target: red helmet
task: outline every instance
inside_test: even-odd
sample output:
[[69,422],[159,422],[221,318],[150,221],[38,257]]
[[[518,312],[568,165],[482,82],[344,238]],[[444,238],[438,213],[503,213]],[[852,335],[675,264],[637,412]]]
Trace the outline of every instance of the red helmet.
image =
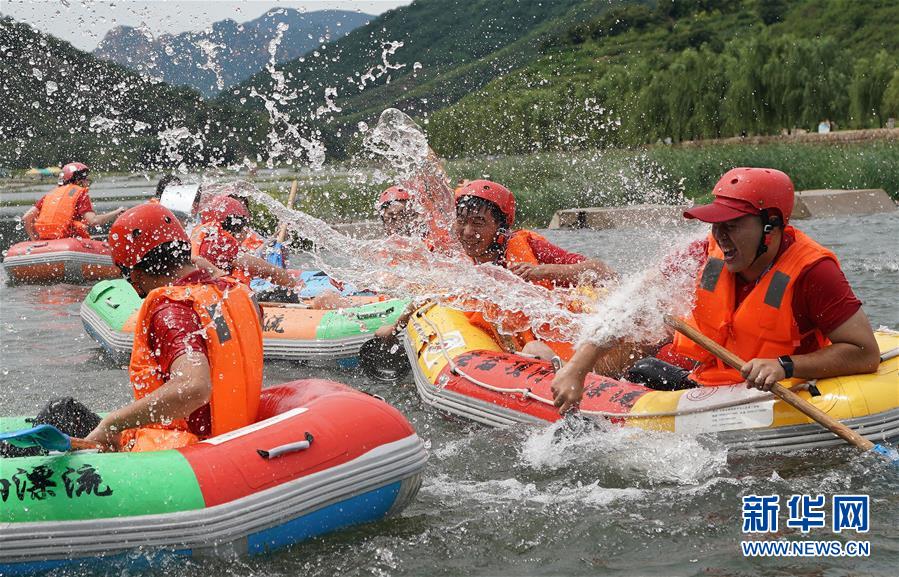
[[778,211],[785,224],[789,221],[794,205],[794,186],[788,175],[778,170],[769,168],[752,168],[743,167],[733,169],[724,174],[712,190],[715,197],[719,197],[745,201],[749,203],[758,210]]
[[475,180],[466,183],[455,190],[455,199],[457,203],[463,196],[471,196],[480,198],[486,200],[495,204],[505,216],[509,227],[514,225],[516,205],[514,196],[511,191],[499,184],[488,180]]
[[241,201],[226,195],[216,195],[205,201],[200,208],[200,222],[215,222],[221,224],[230,216],[240,217],[249,221],[250,217],[248,209]]
[[382,207],[388,203],[398,201],[407,201],[411,199],[409,191],[402,187],[398,186],[391,186],[391,187],[383,191],[380,196],[378,202],[378,208]]
[[121,214],[111,226],[108,241],[112,249],[113,262],[118,266],[132,268],[145,257],[148,252],[165,243],[175,241],[190,242],[186,232],[172,212],[158,203],[145,203],[130,209]]
[[63,166],[60,175],[61,184],[67,184],[80,176],[84,176],[89,171],[89,167],[82,163],[78,162],[72,162]]

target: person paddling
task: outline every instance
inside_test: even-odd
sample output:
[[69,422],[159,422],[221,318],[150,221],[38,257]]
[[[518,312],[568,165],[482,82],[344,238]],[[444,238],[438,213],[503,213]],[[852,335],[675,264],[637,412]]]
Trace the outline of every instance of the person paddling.
[[129,371],[135,401],[107,415],[86,438],[117,449],[135,451],[157,450],[184,446],[205,437],[222,434],[255,422],[262,382],[262,343],[261,314],[247,287],[231,277],[215,278],[191,264],[190,239],[171,211],[158,204],[145,204],[126,211],[112,225],[109,236],[114,262],[144,301],[138,314]]
[[[766,391],[775,383],[789,377],[812,379],[873,372],[879,366],[879,350],[870,323],[844,275],[834,254],[788,223],[794,206],[794,184],[784,172],[768,168],[736,168],[723,175],[714,188],[714,202],[685,211],[683,216],[712,224],[711,233],[701,246],[706,258],[697,275],[695,301],[688,323],[747,362],[738,370],[732,369],[679,333],[675,337],[670,351],[691,362],[687,370],[651,359],[662,379],[642,381],[654,388],[676,388],[743,384]],[[594,370],[615,377],[646,351],[617,342],[602,347],[586,343],[556,375],[552,387],[555,403],[562,413],[576,406],[582,397],[585,375]]]
[[107,213],[97,214],[94,210],[89,194],[89,187],[91,183],[89,176],[89,167],[79,161],[64,165],[60,174],[59,186],[41,198],[35,205],[26,212],[22,219],[24,229],[30,240],[52,240],[66,238],[90,238],[89,229],[96,226],[102,226],[112,221],[126,210],[123,206]]

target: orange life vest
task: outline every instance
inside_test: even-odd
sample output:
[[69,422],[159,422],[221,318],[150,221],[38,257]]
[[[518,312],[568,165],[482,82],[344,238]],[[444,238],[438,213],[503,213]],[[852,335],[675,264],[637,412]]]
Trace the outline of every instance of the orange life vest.
[[83,223],[75,219],[76,207],[82,195],[87,193],[88,189],[71,184],[59,186],[44,196],[40,212],[34,224],[35,229],[41,240],[49,240],[73,237],[90,238],[88,227]]
[[265,239],[260,236],[254,231],[250,230],[241,243],[241,249],[249,253],[254,253],[266,243]]
[[[759,358],[775,358],[793,353],[806,335],[799,332],[792,306],[795,281],[806,268],[823,259],[831,259],[839,264],[835,255],[795,228],[787,226],[783,235],[791,235],[796,239],[759,279],[756,285],[739,306],[735,306],[736,294],[735,275],[727,270],[723,258],[723,252],[710,235],[709,240],[708,259],[698,280],[695,302],[691,318],[687,322],[744,360]],[[699,361],[699,366],[690,374],[691,378],[702,385],[713,386],[735,384],[744,380],[738,371],[727,367],[720,361],[678,332],[673,343],[673,351]],[[814,333],[820,349],[830,343],[824,334],[815,328]]]
[[[214,243],[220,239],[226,241],[242,246],[231,233],[227,232],[221,225],[215,222],[206,222],[195,227],[191,233],[191,252],[193,257],[200,256],[201,247],[206,240],[210,240]],[[233,266],[233,263],[229,263],[233,268],[229,271],[229,275],[235,278],[247,286],[252,279],[245,271]]]
[[[224,292],[214,284],[161,287],[150,292],[139,311],[134,333],[134,341],[129,370],[135,400],[139,400],[165,384],[160,366],[149,347],[149,331],[152,312],[162,299],[188,303],[199,317],[206,341],[212,387],[210,406],[212,435],[219,435],[255,422],[262,384],[262,332],[256,305],[253,301],[249,289],[234,279],[223,279],[231,285]],[[174,445],[181,446],[197,440],[187,429],[187,423],[179,420],[170,424],[149,426],[123,432],[121,442],[123,447],[133,440],[138,441],[130,450],[158,450],[171,447],[173,443],[172,435],[163,435],[157,431],[168,429],[176,431]]]
[[[530,245],[530,239],[545,240],[541,235],[527,230],[518,230],[513,233],[506,242],[504,257],[506,264],[521,263],[541,264]],[[497,343],[505,344],[505,348],[514,348],[519,352],[527,343],[538,340],[533,331],[529,329],[510,335],[502,335],[494,324],[487,321],[483,314],[479,312],[467,312],[466,316],[473,325],[491,334]],[[574,348],[571,343],[560,341],[542,341],[548,346],[564,361],[570,360],[574,353]],[[517,325],[528,322],[524,314],[520,312],[515,313],[501,312],[496,306],[496,314],[488,315],[494,317],[504,317],[504,324]],[[530,281],[551,290],[556,286],[549,281]]]

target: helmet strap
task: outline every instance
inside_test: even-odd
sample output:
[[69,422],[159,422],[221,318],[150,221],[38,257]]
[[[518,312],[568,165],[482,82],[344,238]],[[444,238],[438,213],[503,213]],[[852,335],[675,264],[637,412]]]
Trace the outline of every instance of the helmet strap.
[[752,264],[768,251],[771,241],[771,235],[776,228],[783,227],[783,220],[778,216],[770,217],[767,209],[762,209],[760,212],[760,217],[763,227],[763,234],[760,240],[755,259],[754,259]]

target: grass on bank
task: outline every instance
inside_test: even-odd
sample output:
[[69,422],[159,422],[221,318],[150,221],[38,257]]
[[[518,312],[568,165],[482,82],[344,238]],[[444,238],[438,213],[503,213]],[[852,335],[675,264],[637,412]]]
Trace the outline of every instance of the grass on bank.
[[[885,141],[838,144],[774,143],[755,145],[718,145],[703,147],[653,147],[643,150],[610,150],[538,154],[451,160],[445,164],[451,180],[487,178],[506,184],[518,198],[518,225],[544,227],[557,209],[647,203],[676,204],[688,199],[707,200],[714,184],[723,173],[736,166],[761,166],[781,169],[792,177],[798,190],[882,188],[894,199],[899,199],[899,143]],[[346,176],[336,176],[311,185],[302,183],[296,208],[329,222],[352,221],[375,218],[374,201],[389,182],[353,182]],[[286,200],[290,182],[271,183],[263,189],[282,201]]]

